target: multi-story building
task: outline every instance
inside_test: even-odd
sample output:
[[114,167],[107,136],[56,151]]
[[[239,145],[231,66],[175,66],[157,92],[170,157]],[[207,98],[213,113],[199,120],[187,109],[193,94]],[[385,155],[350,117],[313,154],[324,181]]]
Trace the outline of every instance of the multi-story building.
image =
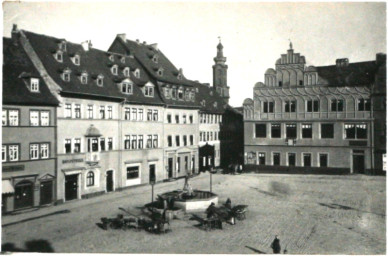
[[385,87],[385,74],[379,81],[375,77],[384,70],[385,55],[377,55],[377,61],[371,61],[355,63],[349,63],[348,59],[337,59],[336,65],[316,67],[311,65],[307,67],[305,57],[295,53],[290,43],[290,49],[276,61],[276,69],[269,68],[265,74],[265,82],[255,84],[253,91],[253,99],[245,99],[244,104],[244,145],[245,163],[247,167],[264,171],[307,172],[348,173],[363,173],[367,170],[375,168],[373,164],[375,157],[373,132],[376,119],[372,109],[371,100],[371,91]]
[[[50,177],[55,180],[56,188],[53,197],[59,203],[70,200],[84,198],[137,185],[179,177],[198,172],[199,168],[222,165],[222,134],[226,135],[224,141],[229,141],[234,127],[231,123],[226,124],[223,120],[235,120],[226,116],[230,108],[227,104],[226,90],[221,90],[225,95],[219,95],[221,86],[227,88],[225,80],[220,86],[211,87],[185,78],[181,69],[177,69],[153,43],[153,45],[127,40],[123,34],[117,36],[108,52],[93,48],[90,41],[77,44],[61,39],[20,30],[15,26],[12,32],[12,38],[25,53],[26,57],[49,95],[47,104],[51,105],[50,98],[54,99],[57,106],[50,113],[50,123],[56,130],[50,143],[50,152],[55,158],[53,170],[58,170]],[[200,159],[199,154],[206,147],[211,147],[212,151]],[[12,136],[7,136],[5,140],[8,144],[17,143]],[[13,97],[23,103],[24,99]],[[10,76],[6,71],[5,77]],[[226,77],[225,71],[221,75]]]
[[11,39],[3,38],[3,84],[2,133],[2,213],[4,213],[36,206],[51,204],[55,198],[56,172],[56,142],[55,138],[56,128],[56,109],[58,102],[56,98],[52,96],[44,80],[29,59],[16,37]]

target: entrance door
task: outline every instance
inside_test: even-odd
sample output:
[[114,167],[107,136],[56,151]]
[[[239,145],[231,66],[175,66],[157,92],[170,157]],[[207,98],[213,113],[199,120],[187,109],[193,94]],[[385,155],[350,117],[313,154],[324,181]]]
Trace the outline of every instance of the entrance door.
[[43,205],[52,203],[53,195],[53,181],[43,181],[45,182],[41,182],[40,189],[40,205]]
[[364,173],[364,155],[353,155],[353,173]]
[[15,187],[15,209],[19,209],[29,207],[33,207],[33,183],[29,181],[20,181]]
[[65,176],[65,200],[67,201],[75,199],[79,198],[78,197],[78,174],[73,174],[75,175],[69,175]]
[[151,164],[150,166],[149,164],[149,177],[150,183],[154,183],[156,180],[155,168],[155,164]]
[[168,158],[168,178],[172,178],[173,176],[173,158]]
[[106,182],[106,191],[109,192],[113,191],[113,171],[111,170],[109,171],[107,171]]

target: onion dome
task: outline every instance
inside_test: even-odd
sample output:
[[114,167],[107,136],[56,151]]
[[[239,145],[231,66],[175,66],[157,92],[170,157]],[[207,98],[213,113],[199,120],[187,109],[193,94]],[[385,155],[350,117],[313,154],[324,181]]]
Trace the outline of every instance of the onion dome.
[[86,132],[85,137],[98,137],[102,136],[102,135],[99,130],[95,127],[94,126],[92,123],[89,128],[88,128]]

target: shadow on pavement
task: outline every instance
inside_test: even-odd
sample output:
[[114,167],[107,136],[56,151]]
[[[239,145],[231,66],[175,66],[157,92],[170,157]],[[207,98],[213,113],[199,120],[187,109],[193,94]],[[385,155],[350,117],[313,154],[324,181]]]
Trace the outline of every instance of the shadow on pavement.
[[21,223],[26,222],[37,219],[42,218],[53,215],[68,213],[72,212],[69,210],[60,210],[62,211],[58,211],[43,215],[35,217],[33,217],[25,219],[18,221],[13,222],[2,225],[2,227],[5,227]]
[[271,192],[265,191],[259,189],[254,187],[250,187],[250,188],[255,190],[263,194],[271,196],[278,196],[276,194]]
[[367,211],[365,211],[351,207],[343,205],[338,204],[334,204],[318,203],[319,205],[327,207],[332,209],[347,210],[353,210],[365,213],[368,213],[383,217],[387,216],[385,214],[381,214]]
[[249,246],[244,246],[247,248],[259,254],[266,254],[266,252],[264,252]]
[[12,243],[8,243],[2,244],[1,248],[2,252],[39,252],[46,253],[55,252],[51,245],[47,240],[39,239],[37,240],[31,240],[26,242],[25,245],[25,249],[18,248]]

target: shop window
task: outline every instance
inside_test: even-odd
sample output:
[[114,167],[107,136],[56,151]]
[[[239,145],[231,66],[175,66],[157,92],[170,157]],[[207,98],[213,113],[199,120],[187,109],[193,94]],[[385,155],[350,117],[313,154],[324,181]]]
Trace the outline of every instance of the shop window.
[[266,138],[266,124],[256,124],[255,127],[255,137],[258,138]]
[[137,166],[133,166],[135,167],[127,167],[127,180],[139,178],[139,167]]

